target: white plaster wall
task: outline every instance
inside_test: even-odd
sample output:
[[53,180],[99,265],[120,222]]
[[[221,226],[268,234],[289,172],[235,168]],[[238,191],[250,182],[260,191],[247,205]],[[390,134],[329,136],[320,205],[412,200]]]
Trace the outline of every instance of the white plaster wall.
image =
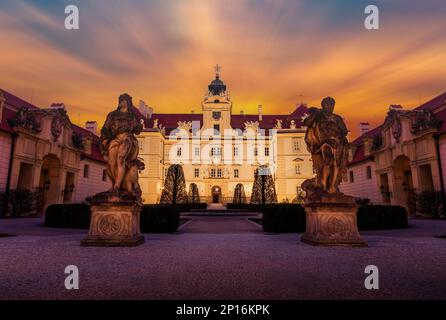
[[[363,198],[367,198],[371,200],[374,204],[379,204],[382,202],[378,184],[377,183],[375,169],[373,161],[366,161],[359,164],[349,167],[347,174],[347,181],[343,181],[340,185],[340,191],[348,195]],[[371,166],[371,179],[367,179],[367,166]],[[354,181],[352,184],[349,179],[350,171],[353,171],[354,175]]]
[[[110,180],[107,176],[107,181],[103,182],[103,170],[105,169],[105,165],[95,161],[85,159],[80,162],[80,169],[78,175],[77,183],[75,187],[75,193],[73,202],[78,203],[84,201],[86,197],[92,196],[97,193],[105,191],[111,188],[111,184]],[[85,164],[89,165],[89,174],[88,178],[84,178],[84,166]]]
[[5,190],[6,186],[7,179],[9,167],[9,159],[11,148],[11,140],[10,136],[6,134],[0,133],[0,191],[1,191]]

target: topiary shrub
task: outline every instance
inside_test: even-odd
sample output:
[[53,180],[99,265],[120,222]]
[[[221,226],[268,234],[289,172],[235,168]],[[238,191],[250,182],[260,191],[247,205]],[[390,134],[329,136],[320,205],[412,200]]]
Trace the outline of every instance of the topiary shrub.
[[439,218],[442,216],[443,208],[443,204],[442,206],[444,196],[441,191],[425,191],[416,195],[417,213],[422,216],[426,217]]
[[263,222],[262,220],[263,227],[264,232],[304,232],[306,225],[306,220],[305,211],[303,207],[299,204],[282,204],[275,204],[265,205],[263,209]]
[[45,226],[49,227],[60,228],[71,228],[88,229],[90,225],[91,213],[89,206],[85,204],[55,204],[47,207],[45,214]]
[[401,206],[381,205],[368,205],[360,207],[358,210],[357,217],[358,226],[359,230],[380,230],[395,229],[404,228],[408,227],[408,217],[407,212],[405,208]]
[[140,221],[141,231],[143,233],[169,233],[177,231],[179,227],[180,223],[180,210],[172,205],[166,205],[156,204],[152,205],[148,204],[143,206],[141,213]]

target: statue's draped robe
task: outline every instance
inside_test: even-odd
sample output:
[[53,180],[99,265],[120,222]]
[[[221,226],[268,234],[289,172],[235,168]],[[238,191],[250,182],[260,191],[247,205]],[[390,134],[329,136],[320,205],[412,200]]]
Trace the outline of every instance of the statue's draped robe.
[[[124,157],[126,166],[127,169],[136,163],[139,151],[138,142],[134,135],[139,134],[142,130],[142,125],[132,111],[125,112],[121,112],[120,110],[115,110],[109,114],[101,131],[101,150],[103,155],[108,158],[111,150],[115,148],[119,148],[122,144],[126,144],[125,153],[123,154],[118,154],[119,157]],[[113,183],[116,181],[116,161],[110,161],[109,159],[107,167],[107,172]],[[112,163],[114,167],[111,167]]]
[[332,164],[338,168],[338,173],[336,177],[330,176],[330,180],[335,179],[335,185],[338,186],[347,170],[348,148],[348,142],[346,136],[348,132],[343,120],[340,116],[333,114],[326,113],[319,109],[314,108],[310,108],[310,115],[304,120],[304,124],[307,128],[305,139],[308,149],[312,156],[313,164],[317,174],[317,183],[322,186],[322,172],[324,165],[328,165]]

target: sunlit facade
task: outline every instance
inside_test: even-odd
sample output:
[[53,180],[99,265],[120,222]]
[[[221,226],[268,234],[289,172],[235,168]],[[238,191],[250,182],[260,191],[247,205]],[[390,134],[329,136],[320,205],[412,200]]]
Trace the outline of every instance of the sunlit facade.
[[265,164],[271,167],[279,202],[287,202],[298,201],[302,195],[300,186],[303,181],[314,176],[311,157],[306,148],[304,138],[306,129],[302,125],[302,119],[306,116],[307,106],[299,105],[291,114],[271,115],[263,114],[263,108],[259,105],[258,114],[232,114],[233,103],[226,86],[218,74],[210,84],[201,105],[203,113],[177,114],[148,112],[145,122],[146,127],[138,137],[140,145],[140,156],[145,163],[146,168],[140,175],[140,183],[145,203],[155,203],[159,201],[162,192],[163,184],[169,166],[177,163],[182,165],[186,181],[186,189],[189,190],[191,184],[197,184],[201,202],[225,204],[231,202],[237,185],[241,183],[248,203],[250,198],[254,179],[254,172],[260,165]]

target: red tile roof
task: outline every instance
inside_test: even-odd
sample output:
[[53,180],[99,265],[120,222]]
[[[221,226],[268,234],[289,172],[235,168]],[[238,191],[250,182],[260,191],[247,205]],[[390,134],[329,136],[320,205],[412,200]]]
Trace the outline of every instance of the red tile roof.
[[[414,110],[429,110],[434,112],[435,116],[442,121],[442,125],[439,131],[441,133],[446,133],[446,110],[435,111],[442,106],[446,106],[446,92],[438,96],[415,108]],[[364,151],[364,147],[363,142],[366,137],[373,137],[381,133],[383,124],[364,134],[350,143],[356,146],[356,150],[352,160],[348,165],[352,165],[362,161],[373,159],[373,155],[365,156]]]
[[[291,120],[294,120],[297,128],[302,127],[302,117],[308,112],[308,108],[304,105],[301,105],[296,108],[294,112],[290,114],[274,115],[262,115],[262,121],[259,121],[259,114],[249,114],[231,115],[231,127],[235,129],[244,129],[246,121],[258,121],[261,129],[273,129],[277,119],[282,120],[282,125],[284,128],[289,127]],[[153,128],[154,119],[158,119],[158,123],[166,128],[166,134],[169,134],[173,130],[177,128],[179,121],[199,121],[201,126],[203,122],[203,114],[180,114],[154,113],[150,119],[146,119],[146,128]],[[138,109],[137,113],[143,118]]]
[[[38,107],[0,88],[0,92],[2,92],[6,100],[4,104],[11,107],[15,110],[8,108],[3,108],[2,120],[0,123],[0,130],[10,133],[13,132],[11,127],[9,125],[9,120],[13,118],[18,110],[22,107],[37,109]],[[93,141],[92,147],[91,154],[87,154],[83,152],[83,156],[90,159],[102,162],[105,162],[104,158],[103,158],[99,148],[99,137],[95,135],[89,131],[76,125],[72,124],[72,128],[74,133],[79,134],[84,136],[87,135],[92,137]]]

